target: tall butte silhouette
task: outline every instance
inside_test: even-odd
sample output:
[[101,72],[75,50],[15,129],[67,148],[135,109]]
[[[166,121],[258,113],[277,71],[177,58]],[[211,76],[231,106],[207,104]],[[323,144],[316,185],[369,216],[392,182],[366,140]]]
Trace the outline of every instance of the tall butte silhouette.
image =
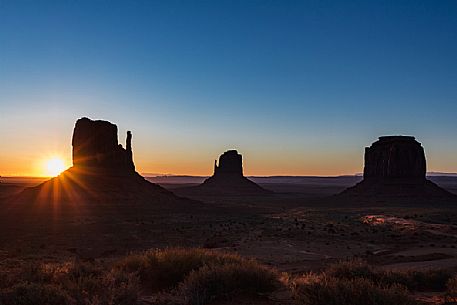
[[[35,187],[26,189],[16,196],[7,198],[9,204],[4,204],[0,210],[0,230],[3,234],[0,243],[21,240],[29,244],[39,243],[48,248],[59,249],[82,258],[92,259],[105,256],[105,251],[122,253],[135,249],[142,249],[159,245],[164,246],[168,245],[169,241],[157,235],[155,231],[145,229],[144,223],[153,224],[158,216],[170,214],[176,217],[186,217],[204,208],[199,202],[179,197],[157,185],[147,181],[135,171],[132,153],[132,134],[128,131],[126,147],[122,147],[118,142],[116,125],[103,121],[93,121],[87,118],[77,120],[73,134],[73,166],[59,175]],[[166,224],[172,227],[174,223]]]
[[451,200],[457,199],[456,196],[441,188],[426,178],[426,160],[424,150],[421,144],[413,136],[382,136],[369,147],[365,148],[364,179],[356,185],[343,191],[340,195],[351,198],[383,200],[406,200],[413,204],[418,201]]
[[208,178],[200,185],[193,187],[186,188],[185,192],[190,195],[194,194],[203,195],[236,195],[234,196],[243,195],[262,195],[273,193],[267,190],[266,190],[244,176],[243,172],[242,155],[237,152],[237,150],[228,150],[219,157],[219,163],[215,159],[214,168],[214,172],[212,176]]
[[156,203],[168,203],[184,200],[161,187],[148,181],[136,172],[132,152],[132,133],[128,130],[125,149],[118,142],[118,130],[116,125],[106,121],[96,120],[96,121],[86,118],[77,119],[74,129],[72,141],[72,148],[73,166],[59,175],[35,187],[26,189],[19,196],[19,200],[28,197],[41,201],[72,201],[89,200],[93,202],[105,202],[109,200],[116,200],[123,199],[129,202],[143,201],[152,201]]

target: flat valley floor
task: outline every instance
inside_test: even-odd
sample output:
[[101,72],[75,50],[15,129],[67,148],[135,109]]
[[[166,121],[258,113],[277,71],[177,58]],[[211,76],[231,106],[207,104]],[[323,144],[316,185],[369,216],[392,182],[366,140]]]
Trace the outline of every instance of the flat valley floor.
[[[424,206],[394,206],[379,202],[355,207],[348,203],[339,202],[335,194],[358,181],[358,176],[338,180],[312,179],[305,183],[263,183],[262,187],[275,191],[274,195],[255,197],[199,197],[199,202],[177,206],[164,204],[144,204],[127,200],[108,202],[89,202],[76,205],[50,204],[43,206],[28,202],[11,204],[8,198],[26,187],[36,185],[43,180],[38,178],[4,179],[1,184],[0,243],[0,269],[11,270],[22,264],[35,261],[46,263],[62,262],[75,259],[85,261],[116,259],[130,253],[153,248],[194,247],[214,249],[257,259],[261,263],[291,274],[300,274],[311,271],[316,271],[333,262],[347,259],[360,258],[387,270],[400,270],[457,269],[457,208],[453,206],[428,205]],[[184,187],[189,183],[159,183],[182,197],[187,195]],[[444,187],[453,192],[457,190],[457,178],[446,178]],[[18,214],[16,204],[33,207]]]

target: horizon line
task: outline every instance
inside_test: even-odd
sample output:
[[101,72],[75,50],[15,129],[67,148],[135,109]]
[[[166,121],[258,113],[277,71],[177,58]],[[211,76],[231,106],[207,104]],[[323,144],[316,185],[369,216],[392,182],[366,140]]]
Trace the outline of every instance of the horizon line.
[[[291,175],[283,174],[261,175],[245,175],[245,177],[260,178],[285,177],[303,177],[312,178],[310,177],[319,178],[327,178],[350,177],[363,177],[363,173],[355,173],[353,174],[327,175]],[[150,173],[146,172],[144,173],[138,173],[142,176],[147,178],[164,177],[180,177],[203,178],[207,178],[213,175],[196,175],[184,174],[162,173]],[[33,178],[37,179],[42,178],[53,178],[57,176],[42,176],[20,175],[0,175],[0,179],[3,178]],[[426,173],[426,176],[457,176],[457,172],[441,172],[431,171]]]

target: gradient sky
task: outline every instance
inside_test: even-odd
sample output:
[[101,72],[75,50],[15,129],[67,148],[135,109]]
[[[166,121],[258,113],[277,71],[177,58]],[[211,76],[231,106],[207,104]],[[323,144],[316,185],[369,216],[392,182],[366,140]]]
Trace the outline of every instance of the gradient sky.
[[125,130],[132,130],[135,163],[139,172],[210,175],[214,159],[226,149],[236,148],[243,154],[246,175],[336,175],[362,172],[363,149],[381,135],[392,134],[414,135],[425,147],[429,171],[457,172],[457,1],[436,0],[346,1],[92,1],[66,0],[44,1],[0,0],[0,175],[43,175],[43,161],[52,156],[61,156],[70,166],[72,129],[77,118],[85,116],[95,119],[105,119],[117,124],[121,143],[125,143]]

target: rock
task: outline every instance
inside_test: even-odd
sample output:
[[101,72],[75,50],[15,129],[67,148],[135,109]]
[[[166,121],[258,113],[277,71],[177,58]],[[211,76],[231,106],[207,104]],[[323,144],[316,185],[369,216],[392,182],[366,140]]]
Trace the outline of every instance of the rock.
[[387,203],[416,204],[423,202],[438,204],[439,200],[450,201],[455,201],[457,197],[430,181],[426,179],[426,160],[424,150],[420,143],[416,141],[414,137],[410,136],[382,136],[369,147],[365,148],[365,155],[364,178],[361,182],[347,189],[340,194],[339,197],[349,199],[355,204],[358,198],[368,204],[371,200],[376,203],[383,202]]
[[242,157],[236,150],[230,150],[223,153],[219,158],[219,165],[217,165],[217,161],[215,161],[214,170],[214,176],[222,176],[231,175],[241,177],[243,176]]
[[187,196],[204,196],[208,195],[213,196],[228,195],[232,196],[253,195],[263,195],[273,193],[267,190],[266,190],[247,178],[243,176],[242,155],[235,150],[228,150],[219,157],[219,164],[215,160],[214,169],[214,174],[198,186],[194,187],[184,188],[180,190],[176,190],[178,193]]
[[414,137],[408,136],[383,136],[369,147],[365,148],[365,156],[364,179],[403,179],[411,181],[423,182],[426,178],[426,162],[424,150],[420,143],[416,141]]
[[[169,242],[145,224],[154,220],[157,215],[181,215],[192,214],[204,208],[202,203],[180,197],[156,184],[149,182],[135,171],[132,156],[132,134],[127,132],[126,150],[118,144],[116,125],[103,121],[92,121],[83,117],[76,123],[73,135],[73,166],[57,176],[37,186],[25,189],[21,192],[7,199],[8,208],[0,209],[0,232],[14,232],[14,236],[10,234],[11,238],[21,241],[28,240],[34,245],[36,238],[42,236],[45,244],[51,246],[54,253],[59,248],[74,248],[73,254],[79,259],[92,260],[96,257],[108,255],[106,250],[143,248],[154,243]],[[170,223],[170,231],[174,227]],[[0,197],[0,204],[4,203]]]
[[106,172],[130,174],[135,173],[135,168],[132,156],[131,143],[132,135],[130,131],[127,131],[126,150],[118,142],[118,133],[117,126],[109,122],[100,120],[94,121],[87,118],[81,118],[76,122],[73,134],[72,142],[73,150],[73,165],[80,168],[87,168],[92,171],[101,172],[106,173]]
[[29,199],[23,201],[39,199],[44,202],[63,201],[80,202],[84,201],[95,202],[120,202],[124,203],[139,202],[165,202],[169,205],[176,202],[186,202],[169,191],[156,184],[149,182],[136,172],[132,154],[132,134],[129,130],[127,133],[125,150],[118,142],[118,127],[110,122],[98,120],[94,121],[87,118],[82,118],[76,121],[72,139],[73,153],[73,166],[56,177],[43,183],[36,187],[24,190],[19,196],[23,199],[28,196]]

